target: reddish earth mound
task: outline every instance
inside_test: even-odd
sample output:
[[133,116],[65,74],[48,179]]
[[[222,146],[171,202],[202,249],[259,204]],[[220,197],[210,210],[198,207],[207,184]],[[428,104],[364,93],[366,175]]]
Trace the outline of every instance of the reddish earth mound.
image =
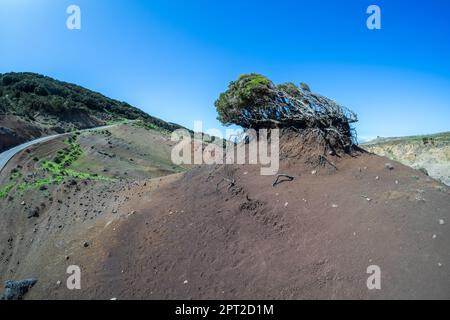
[[[274,176],[261,176],[259,166],[221,166],[197,168],[186,174],[132,186],[126,194],[130,200],[120,209],[127,217],[112,222],[89,238],[90,248],[79,248],[71,254],[83,269],[83,290],[70,292],[62,286],[58,288],[37,284],[30,298],[177,299],[381,299],[450,298],[450,252],[447,247],[450,242],[450,197],[447,188],[417,171],[396,163],[386,167],[386,159],[366,153],[357,153],[352,156],[330,156],[326,158],[334,165],[326,164],[315,168],[300,158],[282,160],[280,172],[294,177],[294,181],[285,181],[273,187]],[[367,268],[373,264],[381,268],[381,290],[368,290],[367,285]],[[61,274],[66,266],[62,263],[54,266]]]

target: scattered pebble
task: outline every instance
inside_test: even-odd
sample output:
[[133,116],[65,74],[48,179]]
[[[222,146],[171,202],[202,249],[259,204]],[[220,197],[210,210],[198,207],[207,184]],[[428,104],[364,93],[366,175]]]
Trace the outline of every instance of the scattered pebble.
[[445,223],[446,222],[442,219],[440,219],[439,222],[440,225],[444,225]]
[[89,247],[89,243],[88,242],[84,242],[83,246],[86,248]]
[[284,205],[286,208],[288,206],[288,202],[287,201]]
[[332,204],[332,208],[338,208],[338,205],[336,204]]
[[437,237],[437,235],[435,233],[432,237],[432,239],[436,239]]
[[394,166],[390,163],[386,163],[385,166],[385,168],[389,170],[393,170],[394,168]]
[[186,280],[182,283],[187,284],[188,284],[188,280]]
[[438,263],[438,267],[442,267],[442,263]]
[[109,300],[114,301],[118,299],[114,297]]
[[61,285],[61,281],[59,280],[55,283],[59,286]]
[[380,179],[379,176],[376,176],[375,179],[378,180]]
[[311,173],[312,175],[316,175],[317,174],[317,170],[313,170]]

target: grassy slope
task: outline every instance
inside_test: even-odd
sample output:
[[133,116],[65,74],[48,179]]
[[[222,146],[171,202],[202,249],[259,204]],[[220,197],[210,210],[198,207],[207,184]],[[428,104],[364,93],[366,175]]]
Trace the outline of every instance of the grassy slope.
[[33,190],[39,194],[60,184],[71,179],[79,181],[104,181],[139,180],[153,178],[183,171],[184,167],[173,165],[170,158],[172,142],[169,135],[162,132],[133,124],[125,124],[106,130],[85,132],[60,139],[58,147],[46,153],[44,144],[22,153],[22,159],[13,168],[9,167],[2,173],[3,179],[0,179],[0,200],[4,200],[9,196],[21,195],[27,191]]

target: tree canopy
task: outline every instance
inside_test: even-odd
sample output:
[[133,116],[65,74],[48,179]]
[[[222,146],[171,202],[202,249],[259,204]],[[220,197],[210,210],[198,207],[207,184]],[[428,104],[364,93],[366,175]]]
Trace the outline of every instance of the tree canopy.
[[[346,140],[352,139],[350,124],[358,121],[355,113],[331,100],[318,94],[312,93],[308,84],[302,83],[298,86],[290,82],[277,85],[263,75],[252,73],[251,74],[241,75],[236,81],[232,81],[225,92],[221,93],[215,104],[218,114],[218,120],[225,125],[235,124],[247,129],[276,128],[317,129],[327,134],[333,131],[336,135]],[[345,141],[344,145],[349,143]]]

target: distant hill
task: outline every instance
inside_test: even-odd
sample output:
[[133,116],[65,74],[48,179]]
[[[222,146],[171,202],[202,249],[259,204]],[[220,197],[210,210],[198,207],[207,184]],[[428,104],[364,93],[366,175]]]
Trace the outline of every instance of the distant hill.
[[400,143],[404,142],[421,141],[425,143],[429,142],[432,144],[437,144],[442,143],[446,144],[450,143],[450,132],[442,132],[444,133],[439,133],[427,135],[419,135],[399,137],[378,137],[375,139],[363,143],[363,145],[370,145],[388,143],[392,143],[396,142]]
[[450,132],[446,132],[429,135],[421,135],[405,137],[393,137],[389,138],[379,137],[376,139],[360,145],[366,150],[374,153],[402,163],[411,167],[424,171],[432,177],[440,180],[445,184],[450,185]]
[[172,131],[182,127],[151,116],[141,110],[126,103],[109,98],[101,94],[76,85],[60,81],[41,75],[33,73],[7,73],[0,75],[0,152],[26,141],[45,135],[82,129],[104,125],[126,119],[141,119],[149,126],[168,131]]

